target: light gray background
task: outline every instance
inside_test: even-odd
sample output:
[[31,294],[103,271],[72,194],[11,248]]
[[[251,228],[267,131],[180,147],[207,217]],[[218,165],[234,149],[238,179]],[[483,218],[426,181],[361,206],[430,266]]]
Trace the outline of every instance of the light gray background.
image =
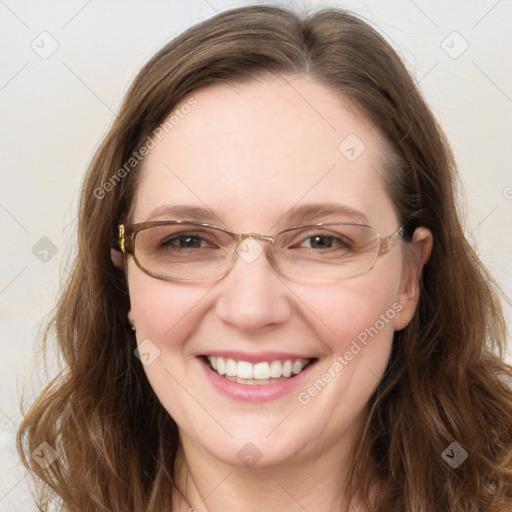
[[[143,1],[83,0],[54,1],[0,0],[0,52],[1,164],[0,211],[1,234],[0,267],[0,301],[2,326],[0,372],[0,512],[34,511],[13,445],[14,433],[20,420],[19,401],[23,390],[28,401],[48,378],[37,367],[41,360],[33,348],[66,273],[65,267],[74,251],[77,205],[81,181],[91,156],[108,127],[133,76],[158,48],[187,27],[225,9],[253,2],[214,0],[169,1],[157,0]],[[417,0],[369,1],[287,2],[304,7],[339,5],[367,18],[385,35],[404,58],[449,137],[460,168],[461,181],[460,202],[464,210],[468,235],[510,299],[505,308],[509,324],[512,316],[511,228],[512,222],[512,38],[512,2],[508,0]],[[56,254],[40,252],[48,246],[47,237],[57,250]]]

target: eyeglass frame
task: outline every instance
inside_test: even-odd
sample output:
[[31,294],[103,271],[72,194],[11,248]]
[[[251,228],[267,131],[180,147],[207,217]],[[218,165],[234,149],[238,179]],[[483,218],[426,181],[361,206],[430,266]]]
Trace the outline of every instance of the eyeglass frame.
[[[225,277],[232,269],[237,259],[238,249],[242,242],[248,239],[262,240],[269,243],[264,249],[265,254],[272,267],[281,275],[288,278],[292,276],[282,272],[277,264],[271,265],[276,259],[268,257],[268,247],[274,244],[277,237],[282,234],[292,230],[319,227],[324,227],[344,225],[369,227],[376,234],[380,243],[376,257],[371,266],[364,273],[348,278],[342,278],[331,280],[335,282],[339,280],[352,279],[366,274],[371,271],[380,257],[388,253],[405,234],[405,225],[401,225],[395,232],[388,236],[383,238],[370,224],[345,222],[308,224],[289,227],[281,230],[273,236],[263,235],[255,233],[235,233],[221,226],[205,223],[182,220],[170,220],[168,221],[149,221],[132,224],[126,224],[122,223],[117,225],[118,234],[114,249],[119,248],[124,255],[132,255],[137,266],[141,271],[153,278],[171,282],[192,283],[212,281],[218,281]],[[210,279],[183,279],[167,277],[155,274],[143,267],[135,255],[135,237],[138,232],[157,226],[174,225],[183,225],[217,229],[229,235],[236,243],[229,267],[220,276]]]

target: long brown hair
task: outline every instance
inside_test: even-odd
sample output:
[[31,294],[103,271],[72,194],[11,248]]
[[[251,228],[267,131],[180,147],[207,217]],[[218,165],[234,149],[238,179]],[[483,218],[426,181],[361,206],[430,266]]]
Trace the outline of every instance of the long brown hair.
[[[367,496],[373,512],[511,511],[512,507],[512,392],[508,383],[512,369],[503,362],[506,334],[497,288],[465,238],[455,205],[456,168],[448,143],[397,54],[379,34],[359,18],[334,8],[302,16],[278,7],[253,6],[226,11],[184,32],[158,52],[137,75],[114,123],[90,165],[81,194],[77,257],[44,339],[54,332],[67,368],[45,388],[26,416],[19,430],[18,445],[26,465],[40,480],[39,508],[44,511],[55,497],[67,511],[143,512],[169,509],[178,436],[176,424],[155,397],[138,359],[134,356],[135,338],[127,322],[129,299],[124,273],[112,264],[110,253],[113,226],[127,217],[136,187],[138,151],[176,106],[200,88],[219,81],[246,83],[267,75],[305,74],[334,89],[354,103],[385,137],[391,154],[385,179],[390,196],[409,237],[417,226],[428,226],[434,237],[433,252],[421,275],[421,296],[414,318],[404,330],[395,333],[392,355],[386,373],[370,403],[371,411],[353,465],[353,484]],[[44,470],[29,455],[44,441],[54,448],[59,458]],[[443,460],[442,453],[454,441],[469,454],[467,459],[455,470]],[[371,487],[370,474],[377,476],[378,488]]]

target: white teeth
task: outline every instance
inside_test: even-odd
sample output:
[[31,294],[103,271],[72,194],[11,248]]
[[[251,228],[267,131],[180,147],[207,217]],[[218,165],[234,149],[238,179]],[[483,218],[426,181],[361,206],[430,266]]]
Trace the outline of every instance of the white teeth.
[[283,364],[282,373],[282,375],[285,377],[290,377],[292,372],[292,362],[288,360]]
[[253,379],[253,369],[253,365],[247,362],[243,361],[239,361],[237,365],[237,376],[238,378],[249,379]]
[[281,361],[272,361],[270,365],[270,377],[273,378],[278,378],[282,376],[282,366]]
[[227,359],[226,364],[226,375],[233,377],[237,376],[237,363],[235,360],[231,359]]
[[254,379],[269,379],[270,377],[270,366],[268,362],[262,362],[254,365]]
[[213,369],[219,374],[237,382],[251,385],[258,384],[262,385],[271,383],[271,379],[289,378],[293,375],[297,375],[303,370],[310,360],[306,359],[288,360],[276,360],[268,362],[259,362],[255,364],[245,361],[237,361],[233,359],[211,356],[207,357]]
[[217,368],[216,370],[219,374],[220,375],[225,375],[226,371],[226,364],[224,359],[219,357],[217,358],[216,359]]
[[300,373],[302,370],[301,362],[299,361],[294,361],[293,365],[292,366],[292,372],[294,375]]

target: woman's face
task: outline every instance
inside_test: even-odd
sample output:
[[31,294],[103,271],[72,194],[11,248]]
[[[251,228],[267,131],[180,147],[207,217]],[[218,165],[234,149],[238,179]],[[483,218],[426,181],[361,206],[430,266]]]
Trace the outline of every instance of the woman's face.
[[[216,282],[180,283],[158,280],[143,273],[129,257],[128,278],[131,302],[130,320],[135,326],[147,376],[160,401],[179,426],[185,449],[235,465],[268,465],[305,460],[331,450],[344,450],[357,438],[367,414],[367,403],[382,377],[389,358],[394,330],[403,328],[411,318],[416,303],[413,274],[404,264],[403,242],[378,260],[371,271],[362,276],[338,282],[298,282],[275,273],[258,244],[267,244],[251,240],[228,275]],[[307,222],[360,222],[364,218],[384,237],[396,232],[399,224],[383,184],[384,149],[377,131],[333,91],[307,77],[271,78],[244,86],[214,85],[194,92],[195,107],[181,110],[167,134],[161,130],[143,164],[130,222],[135,223],[152,220],[190,220],[222,225],[235,232],[273,235],[282,229],[305,222],[298,214],[308,212]],[[218,375],[206,358],[218,358],[244,376],[244,371],[287,373],[292,365],[292,377],[252,382]],[[318,208],[327,204],[341,211],[327,215]],[[184,209],[205,210],[192,218]],[[301,367],[296,361],[311,362],[296,376]]]

